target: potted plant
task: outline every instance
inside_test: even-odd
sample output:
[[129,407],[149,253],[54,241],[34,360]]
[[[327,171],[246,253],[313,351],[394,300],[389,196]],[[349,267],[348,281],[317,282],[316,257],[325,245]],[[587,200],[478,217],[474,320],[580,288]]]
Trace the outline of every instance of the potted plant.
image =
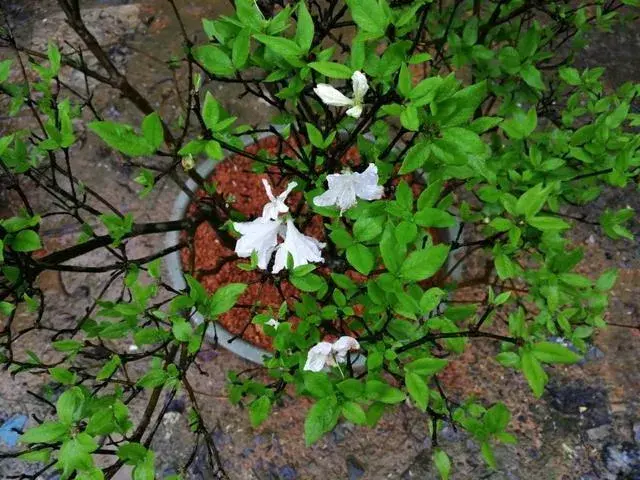
[[[288,389],[314,399],[303,429],[310,445],[342,420],[371,427],[395,404],[408,402],[429,418],[434,442],[445,423],[467,431],[479,444],[485,461],[494,468],[493,444],[516,441],[508,429],[510,414],[504,403],[484,404],[482,399],[448,399],[441,377],[448,367],[477,342],[492,342],[501,368],[520,370],[537,398],[549,380],[544,365],[578,362],[595,330],[606,325],[607,293],[615,283],[616,271],[607,271],[592,279],[575,272],[583,254],[568,236],[574,223],[588,221],[567,211],[568,206],[591,204],[605,187],[622,188],[640,174],[636,114],[630,112],[639,87],[629,82],[613,92],[603,88],[601,68],[577,70],[572,59],[593,28],[608,29],[634,12],[637,1],[531,2],[516,0],[451,2],[366,0],[285,3],[268,6],[250,0],[236,0],[231,15],[202,21],[207,40],[197,42],[184,26],[179,9],[169,0],[184,37],[184,55],[174,63],[186,77],[181,116],[173,118],[155,111],[141,90],[115,67],[81,19],[78,2],[58,0],[70,24],[99,63],[95,70],[76,52],[51,44],[46,53],[23,49],[8,28],[1,37],[16,55],[0,64],[0,92],[10,100],[12,111],[30,110],[36,126],[0,138],[0,164],[22,212],[1,220],[0,311],[6,319],[1,335],[0,359],[14,374],[47,372],[62,388],[53,416],[22,434],[23,455],[62,472],[63,478],[111,478],[125,463],[134,466],[134,478],[154,477],[154,454],[148,447],[155,431],[151,418],[163,418],[160,395],[184,389],[193,405],[192,428],[204,442],[220,477],[226,475],[187,376],[209,330],[219,343],[219,322],[237,338],[249,333],[271,351],[264,363],[270,378],[265,384],[243,373],[229,372],[229,398],[248,407],[251,425],[263,423]],[[76,179],[70,158],[79,139],[74,120],[86,121],[82,111],[94,115],[87,128],[139,167],[135,177],[145,195],[167,177],[185,189],[173,218],[144,224],[110,204],[100,193]],[[46,270],[110,274],[127,292],[114,301],[99,299],[73,327],[63,329],[40,322],[48,302],[38,285],[38,276]],[[106,119],[93,107],[89,81],[86,93],[65,87],[64,70],[76,70],[115,89],[144,115],[139,127]],[[55,250],[42,240],[38,229],[50,211],[34,209],[25,181],[54,198],[57,208],[77,221],[83,230],[78,244]],[[208,87],[216,82],[240,84],[246,94],[271,106],[276,113],[270,126],[240,124]],[[630,209],[599,211],[594,227],[615,240],[633,239],[628,226],[635,213]],[[22,351],[20,341],[28,331],[48,336],[59,355],[52,361]],[[136,236],[172,232],[166,246],[143,256],[132,258],[127,248]],[[150,391],[144,417],[135,420],[126,406],[143,389]],[[476,276],[452,276],[466,260],[480,257],[487,267]],[[434,448],[433,460],[443,479],[449,477],[452,462],[444,451]],[[101,248],[114,260],[90,265],[70,261]],[[165,280],[160,261],[167,255],[186,275]],[[131,380],[126,365],[149,361],[143,376]],[[33,325],[17,327],[16,311],[33,310]],[[460,304],[460,295],[470,286],[481,292],[481,298]],[[109,465],[95,463],[97,454],[116,455]]]

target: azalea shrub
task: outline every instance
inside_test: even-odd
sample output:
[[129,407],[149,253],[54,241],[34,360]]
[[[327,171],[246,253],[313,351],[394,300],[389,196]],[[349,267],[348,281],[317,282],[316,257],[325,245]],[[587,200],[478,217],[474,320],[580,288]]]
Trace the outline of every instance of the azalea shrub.
[[[58,0],[66,19],[84,43],[55,45],[39,52],[17,42],[9,25],[1,31],[0,42],[13,54],[0,63],[0,99],[9,115],[31,115],[34,123],[1,133],[0,174],[14,209],[0,221],[0,362],[14,375],[39,375],[56,385],[42,400],[55,409],[20,435],[21,450],[0,456],[41,463],[40,475],[56,469],[64,479],[111,479],[123,465],[132,465],[134,479],[154,478],[154,452],[149,448],[171,398],[186,395],[195,449],[203,448],[219,478],[228,478],[187,373],[198,374],[196,358],[221,315],[233,308],[249,308],[252,320],[273,343],[261,376],[253,370],[228,373],[228,398],[244,407],[254,428],[267,419],[285,393],[312,398],[303,435],[310,446],[342,421],[373,428],[387,412],[402,404],[423,412],[432,436],[434,463],[443,478],[449,478],[453,463],[438,445],[439,431],[447,425],[465,431],[479,446],[488,466],[495,469],[494,445],[515,442],[507,406],[498,400],[447,395],[447,369],[469,349],[485,348],[477,360],[495,368],[497,385],[508,371],[522,376],[534,397],[542,397],[553,365],[579,362],[596,330],[605,326],[608,295],[616,280],[615,270],[581,275],[583,250],[572,242],[572,228],[581,222],[616,241],[631,242],[635,211],[595,206],[606,188],[631,188],[640,173],[639,116],[632,107],[640,88],[630,82],[613,89],[604,83],[604,68],[577,68],[573,60],[595,31],[614,32],[637,14],[638,0],[547,1],[505,0],[349,0],[260,2],[237,0],[226,16],[203,20],[203,32],[187,32],[178,7],[169,0],[184,39],[181,55],[166,60],[175,73],[177,95],[170,111],[155,111],[145,91],[119,70],[82,20],[78,1]],[[73,164],[85,137],[98,137],[130,166],[141,198],[170,181],[183,188],[187,177],[204,192],[186,218],[144,223],[110,203]],[[229,283],[209,293],[185,264],[186,289],[177,290],[168,283],[161,259],[186,247],[200,223],[208,223],[245,270],[259,272],[262,283],[294,286],[297,295],[283,295],[280,306],[239,305],[247,284]],[[263,179],[267,201],[260,216],[247,217],[238,211],[243,197],[224,195],[194,167],[233,155],[250,159],[254,173],[279,172],[278,184]],[[43,272],[109,273],[108,284],[86,311],[64,327],[47,312],[50,300],[38,284]],[[236,84],[246,98],[274,111],[270,125],[243,124],[217,95],[219,84]],[[127,124],[94,105],[93,89],[109,88],[140,112],[139,123]],[[77,223],[80,233],[73,245],[51,245],[40,234],[52,217],[62,215]],[[182,241],[136,258],[131,243],[142,236],[178,231]],[[244,146],[266,135],[276,139],[275,151],[248,152]],[[53,346],[46,358],[29,349],[34,337]],[[71,73],[86,80],[81,88],[69,85]],[[144,415],[133,415],[131,406],[140,402]],[[105,297],[110,287],[122,293]]]

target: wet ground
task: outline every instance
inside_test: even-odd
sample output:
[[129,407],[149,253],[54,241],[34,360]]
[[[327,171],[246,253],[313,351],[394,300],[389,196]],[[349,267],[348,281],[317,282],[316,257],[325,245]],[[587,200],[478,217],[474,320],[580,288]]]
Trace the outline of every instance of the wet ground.
[[[489,403],[504,399],[513,412],[512,431],[518,435],[518,445],[497,448],[498,471],[487,471],[480,457],[478,445],[449,427],[444,432],[441,445],[455,461],[453,479],[581,479],[640,479],[640,405],[639,330],[612,326],[599,334],[584,363],[570,367],[559,366],[549,371],[552,380],[542,400],[535,402],[523,378],[482,357],[495,355],[494,345],[481,344],[464,355],[448,384],[454,401],[472,392]],[[418,412],[405,406],[386,416],[377,428],[370,430],[343,423],[310,449],[304,446],[301,427],[309,403],[303,399],[287,398],[259,430],[249,427],[246,412],[229,404],[225,396],[225,372],[229,369],[243,369],[251,366],[226,351],[206,348],[199,361],[207,375],[194,375],[192,384],[197,391],[206,422],[211,426],[225,466],[232,479],[284,480],[305,479],[437,479],[430,460],[432,452],[426,419]],[[131,2],[120,0],[87,0],[84,18],[116,63],[166,116],[176,111],[173,73],[160,61],[180,52],[180,37],[165,1]],[[167,219],[177,187],[171,183],[163,183],[144,201],[137,200],[134,170],[88,135],[73,153],[74,168],[85,181],[141,221]],[[574,241],[586,250],[583,272],[593,277],[608,267],[620,268],[620,279],[613,292],[609,320],[619,325],[640,326],[640,246],[633,242],[611,242],[587,225],[574,230]],[[613,86],[628,80],[640,81],[639,47],[640,29],[637,24],[611,34],[596,36],[584,51],[581,64],[590,66],[601,64],[609,68],[608,78]],[[48,408],[26,392],[42,393],[46,387],[38,377],[21,376],[12,380],[5,372],[0,373],[0,449],[11,448],[17,440],[10,429],[48,414]],[[105,275],[49,274],[41,279],[50,307],[49,315],[61,325],[73,323],[103,286]],[[52,0],[6,1],[21,41],[41,49],[49,39],[75,41]],[[152,447],[157,451],[159,478],[175,472],[189,454],[192,440],[187,425],[184,398],[175,399]],[[269,117],[266,105],[238,98],[238,89],[218,86],[217,97],[244,122],[264,123]],[[107,118],[139,122],[139,115],[110,89],[100,87],[96,91],[97,105]],[[198,32],[200,20],[229,8],[223,0],[180,1],[188,31]],[[593,211],[630,205],[640,211],[640,197],[635,189],[604,194]],[[70,224],[49,222],[45,226],[48,245],[57,248],[71,244],[78,234]],[[141,255],[162,243],[162,237],[150,237],[137,242],[132,253]],[[203,456],[186,474],[189,479],[210,479]],[[0,479],[32,467],[12,462],[0,463]],[[48,357],[51,347],[34,337],[28,347]],[[13,127],[8,119],[0,116],[0,130]],[[70,82],[82,82],[80,77],[70,77]],[[129,472],[122,472],[121,479],[129,478]],[[27,119],[16,119],[13,126]]]

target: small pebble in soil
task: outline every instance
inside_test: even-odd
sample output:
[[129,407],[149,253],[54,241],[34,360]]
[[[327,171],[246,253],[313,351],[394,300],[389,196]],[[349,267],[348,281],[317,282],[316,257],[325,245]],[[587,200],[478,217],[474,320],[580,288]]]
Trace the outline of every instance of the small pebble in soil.
[[365,467],[353,456],[351,455],[346,458],[347,465],[348,479],[351,480],[357,480],[361,478],[365,473]]
[[618,444],[610,444],[605,446],[602,452],[602,459],[608,471],[613,474],[617,475],[617,478],[629,480],[640,480],[640,449],[635,445],[630,442],[625,442]]

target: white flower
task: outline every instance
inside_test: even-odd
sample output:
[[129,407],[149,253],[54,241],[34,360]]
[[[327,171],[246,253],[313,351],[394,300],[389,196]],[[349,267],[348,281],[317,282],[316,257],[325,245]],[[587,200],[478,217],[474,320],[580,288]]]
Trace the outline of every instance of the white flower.
[[322,370],[330,357],[332,352],[332,344],[328,342],[320,342],[309,350],[306,362],[303,369],[306,371],[318,372]]
[[354,118],[358,118],[362,115],[364,97],[369,88],[365,75],[359,71],[355,71],[352,76],[353,98],[349,98],[330,85],[326,84],[317,84],[314,91],[326,105],[343,107],[347,106],[351,107],[345,113]]
[[348,336],[341,336],[333,345],[333,353],[335,357],[336,362],[341,363],[345,363],[348,351],[353,350],[360,350],[360,345],[356,339]]
[[279,328],[280,322],[275,319],[272,318],[266,322],[264,324],[272,327],[275,329]]
[[282,228],[281,222],[272,220],[268,218],[260,217],[250,222],[238,222],[234,223],[234,227],[242,236],[237,242],[235,248],[235,253],[241,258],[249,258],[255,250],[257,254],[258,260],[258,267],[262,269],[266,269],[272,255],[275,250],[278,243],[278,234]]
[[288,212],[289,208],[284,202],[291,191],[297,186],[297,182],[291,182],[283,192],[276,197],[273,195],[271,187],[266,179],[261,179],[270,202],[264,205],[263,210],[262,217],[271,219],[272,220],[276,220],[279,214]]
[[356,339],[348,336],[342,336],[335,343],[323,342],[317,344],[309,350],[306,363],[303,370],[317,372],[322,370],[325,366],[333,366],[339,363],[345,363],[348,351],[353,350],[359,350],[360,346]]
[[310,263],[322,262],[323,258],[321,254],[321,249],[326,245],[318,241],[314,238],[302,234],[295,226],[292,220],[288,219],[283,243],[278,246],[272,271],[274,274],[279,272],[286,267],[287,260],[289,252],[292,255],[294,267],[296,267]]
[[341,213],[355,205],[357,201],[356,197],[367,200],[376,200],[382,197],[384,190],[382,186],[378,185],[378,174],[376,164],[370,164],[365,171],[361,173],[353,172],[347,172],[339,174],[332,174],[327,176],[328,190],[324,193],[314,198],[314,204],[318,206],[335,206],[339,207]]

